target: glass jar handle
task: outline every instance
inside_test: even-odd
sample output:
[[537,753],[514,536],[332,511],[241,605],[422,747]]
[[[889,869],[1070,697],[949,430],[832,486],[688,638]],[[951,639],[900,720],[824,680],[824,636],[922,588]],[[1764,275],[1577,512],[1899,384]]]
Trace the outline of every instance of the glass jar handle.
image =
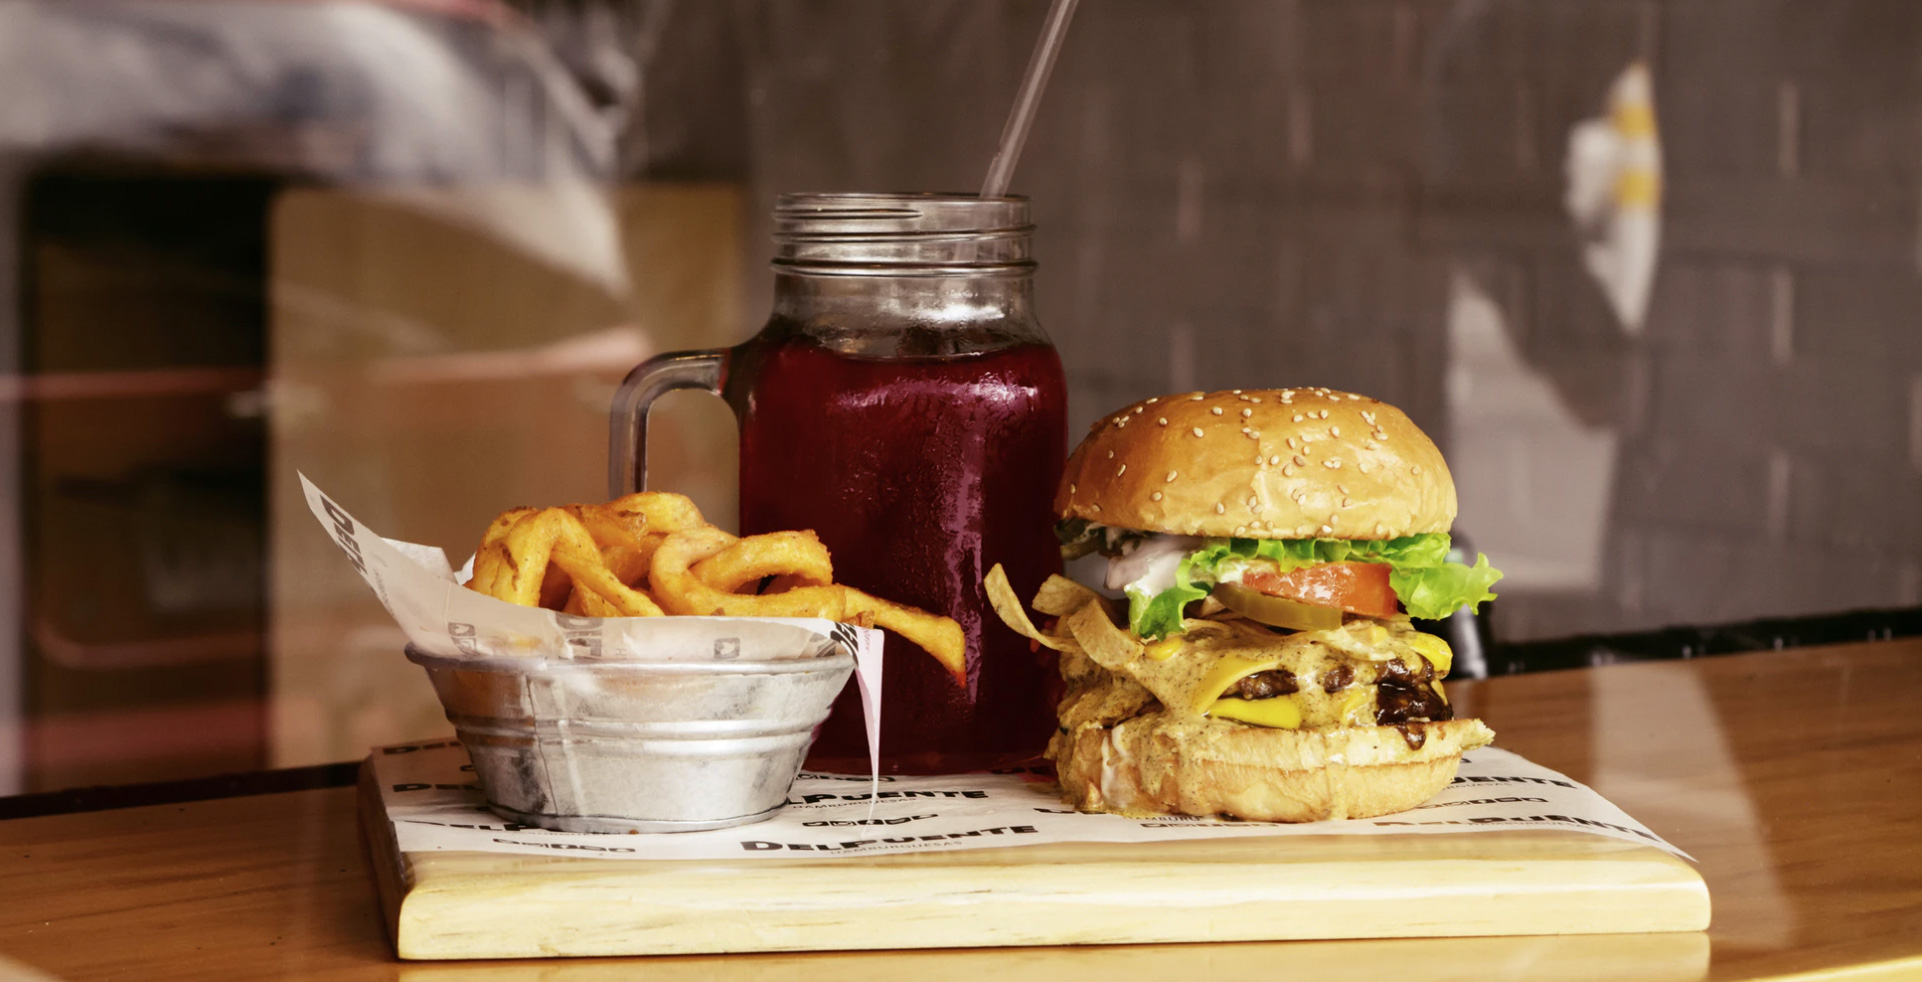
[[720,396],[729,356],[729,348],[661,354],[644,362],[629,373],[614,398],[610,418],[609,469],[609,496],[616,497],[646,489],[646,467],[647,415],[653,402],[661,395],[671,390],[697,388]]

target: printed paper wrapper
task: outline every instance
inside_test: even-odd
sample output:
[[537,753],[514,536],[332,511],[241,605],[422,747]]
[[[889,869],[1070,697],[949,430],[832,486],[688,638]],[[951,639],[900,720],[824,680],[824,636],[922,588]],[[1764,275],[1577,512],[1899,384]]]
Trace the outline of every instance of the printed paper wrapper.
[[883,777],[877,793],[869,778],[803,772],[788,793],[786,805],[767,822],[738,828],[660,836],[557,833],[503,822],[490,811],[468,772],[466,752],[454,741],[376,749],[370,761],[401,851],[460,851],[669,860],[865,856],[1063,842],[1154,842],[1248,836],[1426,834],[1472,834],[1521,828],[1578,831],[1650,846],[1686,859],[1690,858],[1588,787],[1507,751],[1487,747],[1465,754],[1455,781],[1429,801],[1407,812],[1375,818],[1295,824],[1241,822],[1180,816],[1145,818],[1079,813],[1060,803],[1053,784],[1033,774],[979,773],[932,777]]
[[842,647],[851,651],[856,661],[855,675],[862,699],[872,764],[878,767],[883,632],[820,619],[680,616],[593,618],[513,604],[464,588],[442,549],[384,538],[372,532],[302,475],[300,479],[310,509],[374,592],[416,649],[436,655],[568,660],[669,661],[774,661],[823,657]]

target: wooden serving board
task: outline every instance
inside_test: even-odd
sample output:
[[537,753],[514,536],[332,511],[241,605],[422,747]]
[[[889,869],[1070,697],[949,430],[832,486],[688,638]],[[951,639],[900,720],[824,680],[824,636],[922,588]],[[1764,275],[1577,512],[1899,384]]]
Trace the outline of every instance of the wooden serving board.
[[388,924],[402,959],[447,959],[1223,941],[1703,931],[1711,915],[1706,885],[1690,864],[1657,849],[1583,833],[1544,830],[1454,835],[1316,836],[1157,843],[1081,843],[868,857],[742,861],[634,861],[462,852],[400,852],[368,767],[363,769],[360,814]]

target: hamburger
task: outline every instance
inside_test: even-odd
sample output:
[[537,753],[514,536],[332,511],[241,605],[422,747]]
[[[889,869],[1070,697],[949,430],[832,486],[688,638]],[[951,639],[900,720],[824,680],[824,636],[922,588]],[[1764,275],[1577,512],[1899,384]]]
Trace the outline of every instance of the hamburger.
[[1455,718],[1442,685],[1453,657],[1444,639],[1417,629],[1411,619],[1438,619],[1488,600],[1499,574],[1482,555],[1470,566],[1454,554],[1448,534],[1458,506],[1449,469],[1432,441],[1400,410],[1370,398],[1323,388],[1188,393],[1147,399],[1100,420],[1070,457],[1054,504],[1064,556],[1105,555],[1109,597],[1057,576],[1032,601],[1046,628],[1037,628],[996,567],[987,586],[997,611],[1013,629],[1058,652],[1066,690],[1049,750],[1066,800],[1082,810],[1142,815],[1172,813],[1284,822],[1370,817],[1412,808],[1451,782],[1463,752],[1490,743],[1494,734],[1478,720]]

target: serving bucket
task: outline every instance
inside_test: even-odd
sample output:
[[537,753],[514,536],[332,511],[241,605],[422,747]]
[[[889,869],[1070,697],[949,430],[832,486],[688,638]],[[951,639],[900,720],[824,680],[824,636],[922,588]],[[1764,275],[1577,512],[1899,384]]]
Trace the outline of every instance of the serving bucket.
[[425,668],[472,764],[492,811],[521,824],[568,832],[670,832],[724,828],[766,820],[782,803],[817,729],[854,668],[854,658],[840,645],[821,657],[751,662],[564,660],[524,657],[440,656],[408,646],[406,657]]

